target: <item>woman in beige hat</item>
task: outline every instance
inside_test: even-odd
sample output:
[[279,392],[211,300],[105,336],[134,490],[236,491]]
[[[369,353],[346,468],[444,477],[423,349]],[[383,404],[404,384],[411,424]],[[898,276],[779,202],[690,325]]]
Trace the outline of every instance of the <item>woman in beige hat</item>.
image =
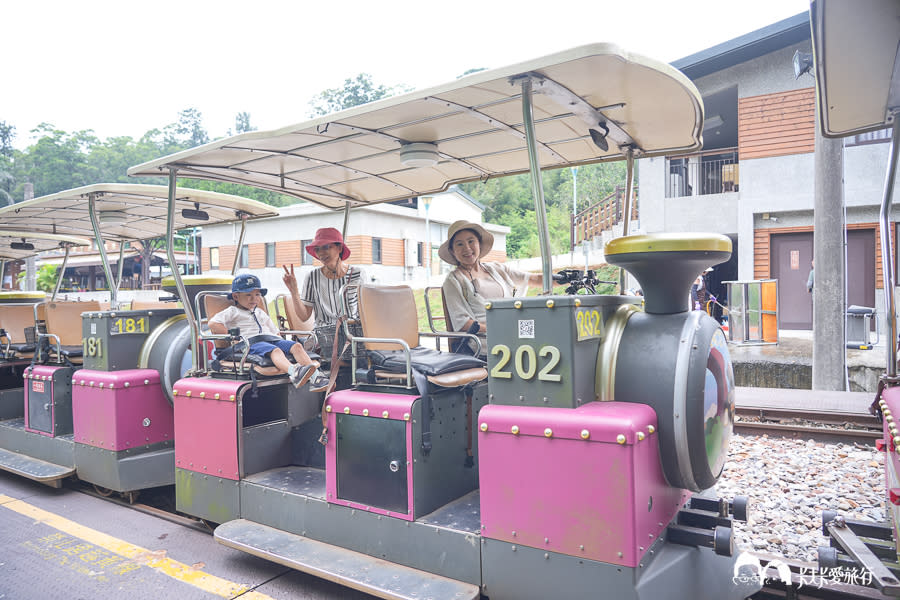
[[445,278],[442,288],[447,310],[449,328],[454,331],[463,331],[486,335],[486,318],[485,299],[525,295],[529,284],[542,285],[543,277],[539,274],[532,274],[511,268],[502,263],[480,262],[491,250],[494,240],[493,235],[480,224],[460,220],[453,223],[448,230],[448,238],[439,249],[439,258],[456,267]]

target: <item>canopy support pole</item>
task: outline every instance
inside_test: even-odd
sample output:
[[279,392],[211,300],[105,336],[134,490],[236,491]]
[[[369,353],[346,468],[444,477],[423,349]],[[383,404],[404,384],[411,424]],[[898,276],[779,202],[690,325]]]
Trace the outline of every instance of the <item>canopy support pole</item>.
[[57,279],[56,285],[52,294],[50,300],[52,303],[55,299],[60,289],[64,273],[66,268],[71,246],[67,242],[64,245],[64,255],[62,263]]
[[345,202],[344,215],[342,230],[342,240],[343,238],[346,245],[346,239],[348,228],[350,215],[351,203],[349,202]]
[[243,249],[243,244],[245,236],[248,215],[243,213],[240,215],[241,219],[241,228],[237,245],[237,250],[235,255],[231,272],[232,276],[236,275],[240,259]]
[[198,339],[200,334],[199,327],[180,272],[177,266],[174,250],[174,236],[177,183],[177,169],[169,167],[168,187],[167,225],[166,230],[166,252],[178,293],[191,329],[191,371],[187,374],[195,374],[199,372],[199,360],[200,356]]
[[100,231],[98,217],[96,211],[96,194],[90,194],[88,199],[89,215],[94,235],[94,238],[97,244],[103,269],[105,274],[110,293],[110,310],[116,310],[119,308],[117,296],[118,285],[112,274],[102,235]]
[[535,204],[539,239],[542,257],[543,294],[550,294],[552,287],[551,266],[552,252],[550,247],[548,223],[542,185],[542,176],[536,144],[532,99],[532,77],[528,75],[521,78],[523,120],[528,151],[531,180]]
[[117,271],[116,287],[117,293],[121,287],[123,279],[124,261],[124,250],[125,246],[124,242],[120,241],[119,246],[118,268]]
[[894,117],[888,160],[888,167],[884,187],[884,192],[880,212],[880,239],[882,262],[882,267],[884,271],[884,282],[887,335],[887,362],[885,374],[886,379],[895,378],[897,374],[897,318],[895,302],[895,293],[896,277],[893,260],[894,252],[890,231],[891,215],[891,205],[899,155],[898,148],[900,144],[900,110],[892,113]]
[[[633,188],[634,166],[634,151],[632,147],[628,147],[625,153],[626,163],[626,187],[623,206],[623,237],[630,235],[632,205],[633,201],[632,196]],[[627,276],[625,269],[620,269],[619,274],[619,294],[625,294]]]

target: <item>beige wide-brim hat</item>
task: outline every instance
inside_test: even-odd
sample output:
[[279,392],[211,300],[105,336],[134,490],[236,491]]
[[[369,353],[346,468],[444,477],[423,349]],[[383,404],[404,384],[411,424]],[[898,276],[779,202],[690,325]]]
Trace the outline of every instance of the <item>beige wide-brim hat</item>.
[[492,248],[494,240],[494,236],[481,225],[463,220],[460,220],[455,222],[449,227],[447,240],[439,247],[439,257],[444,261],[457,267],[459,263],[450,248],[454,236],[459,232],[466,229],[474,231],[479,239],[480,250],[479,259],[487,255]]

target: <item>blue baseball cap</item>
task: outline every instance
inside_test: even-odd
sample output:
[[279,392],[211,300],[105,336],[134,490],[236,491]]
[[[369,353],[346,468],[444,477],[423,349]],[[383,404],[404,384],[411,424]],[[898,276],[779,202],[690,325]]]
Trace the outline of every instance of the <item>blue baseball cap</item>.
[[243,293],[250,292],[258,289],[264,297],[267,293],[267,289],[261,287],[260,279],[256,276],[251,274],[240,274],[234,278],[232,285],[232,289],[228,296],[229,299],[233,299],[232,294],[236,292]]

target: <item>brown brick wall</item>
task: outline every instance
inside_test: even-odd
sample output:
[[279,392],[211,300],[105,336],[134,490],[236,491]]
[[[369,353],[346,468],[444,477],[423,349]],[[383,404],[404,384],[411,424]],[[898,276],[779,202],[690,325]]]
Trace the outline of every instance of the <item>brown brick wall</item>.
[[813,152],[815,148],[815,88],[806,89],[749,97],[739,99],[739,117],[738,137],[739,153],[741,160],[774,156]]
[[265,243],[254,243],[252,244],[248,244],[248,268],[252,270],[261,269],[265,268]]

